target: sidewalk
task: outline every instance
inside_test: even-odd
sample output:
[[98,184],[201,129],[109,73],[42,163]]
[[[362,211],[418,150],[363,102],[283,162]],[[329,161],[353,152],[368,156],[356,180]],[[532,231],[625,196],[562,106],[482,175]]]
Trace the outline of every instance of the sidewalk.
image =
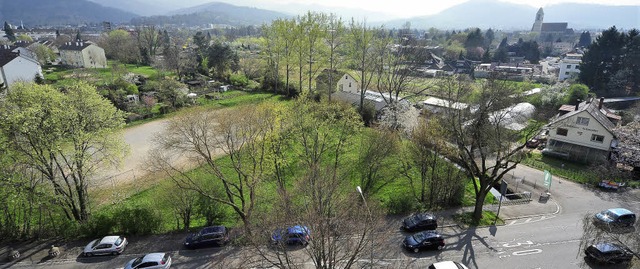
[[[505,175],[504,179],[507,184],[510,191],[516,193],[522,193],[527,192],[531,193],[531,201],[528,203],[523,203],[511,205],[503,200],[503,204],[500,208],[499,217],[504,220],[527,218],[545,215],[552,215],[560,213],[561,207],[554,198],[553,194],[547,199],[539,199],[546,191],[546,187],[543,186],[542,179],[534,180],[537,175],[531,175],[527,169],[523,169]],[[474,206],[465,207],[437,212],[435,212],[443,225],[456,225],[452,216],[467,212],[473,212]],[[498,204],[485,204],[483,208],[485,210],[497,212],[498,208]],[[523,176],[523,173],[528,174]]]

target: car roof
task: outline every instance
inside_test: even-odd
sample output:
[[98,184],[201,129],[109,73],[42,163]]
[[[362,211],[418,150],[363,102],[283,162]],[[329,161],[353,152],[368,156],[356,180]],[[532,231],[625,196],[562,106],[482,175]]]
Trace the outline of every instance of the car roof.
[[422,219],[433,219],[436,217],[433,214],[429,213],[417,213],[419,214],[415,214]]
[[616,244],[603,242],[604,243],[599,243],[592,245],[595,248],[602,253],[604,253],[618,250],[622,250],[624,249],[620,246]]
[[464,265],[460,264],[460,265],[464,267],[459,267],[455,262],[451,261],[441,261],[443,262],[438,262],[433,264],[433,267],[436,269],[455,269],[466,268]]
[[145,262],[159,262],[162,260],[165,255],[165,253],[149,253],[144,256],[142,260],[143,264]]
[[113,244],[117,241],[120,236],[105,236],[100,240],[100,244]]
[[201,232],[202,234],[211,233],[223,232],[226,228],[223,226],[211,226],[203,228]]
[[428,231],[423,231],[418,233],[423,235],[423,236],[427,238],[436,237],[441,237],[441,236],[437,231],[431,230],[426,230]]
[[296,225],[297,226],[292,226],[287,228],[287,233],[291,234],[294,233],[306,233],[308,232],[308,228],[306,226]]
[[609,209],[608,211],[618,216],[630,214],[634,214],[634,213],[627,209],[623,208],[612,208],[614,209]]

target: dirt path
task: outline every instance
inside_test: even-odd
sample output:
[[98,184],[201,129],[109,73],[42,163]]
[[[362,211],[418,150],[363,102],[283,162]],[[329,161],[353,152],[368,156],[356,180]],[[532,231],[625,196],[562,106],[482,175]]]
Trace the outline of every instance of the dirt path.
[[132,127],[123,129],[123,135],[125,142],[129,147],[129,153],[125,158],[120,166],[116,168],[108,168],[96,175],[96,179],[91,186],[95,187],[101,187],[111,185],[118,185],[130,182],[143,177],[149,174],[145,164],[149,150],[153,148],[155,135],[164,131],[170,119],[163,119],[146,123]]

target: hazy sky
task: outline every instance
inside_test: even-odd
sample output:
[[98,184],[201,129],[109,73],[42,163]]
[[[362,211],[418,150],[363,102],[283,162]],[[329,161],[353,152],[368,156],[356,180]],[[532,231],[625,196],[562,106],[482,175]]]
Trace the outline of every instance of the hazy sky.
[[[454,5],[469,1],[470,0],[252,0],[247,2],[253,3],[256,7],[260,7],[270,3],[287,4],[285,3],[317,4],[326,6],[339,7],[356,8],[385,13],[399,17],[409,17],[413,16],[434,14]],[[559,3],[572,2],[605,4],[612,5],[640,5],[640,0],[529,0],[525,1],[521,0],[500,0],[502,1],[530,5],[536,7],[541,7]],[[217,0],[224,2],[233,3],[233,0]],[[204,2],[204,0],[196,0],[199,2]]]

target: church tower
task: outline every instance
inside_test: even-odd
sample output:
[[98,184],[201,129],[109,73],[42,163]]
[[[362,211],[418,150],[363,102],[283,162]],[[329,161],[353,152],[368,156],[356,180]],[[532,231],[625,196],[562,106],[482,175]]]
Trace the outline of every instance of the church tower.
[[538,11],[536,15],[535,21],[532,28],[531,32],[541,33],[542,26],[543,22],[544,12],[542,6]]

